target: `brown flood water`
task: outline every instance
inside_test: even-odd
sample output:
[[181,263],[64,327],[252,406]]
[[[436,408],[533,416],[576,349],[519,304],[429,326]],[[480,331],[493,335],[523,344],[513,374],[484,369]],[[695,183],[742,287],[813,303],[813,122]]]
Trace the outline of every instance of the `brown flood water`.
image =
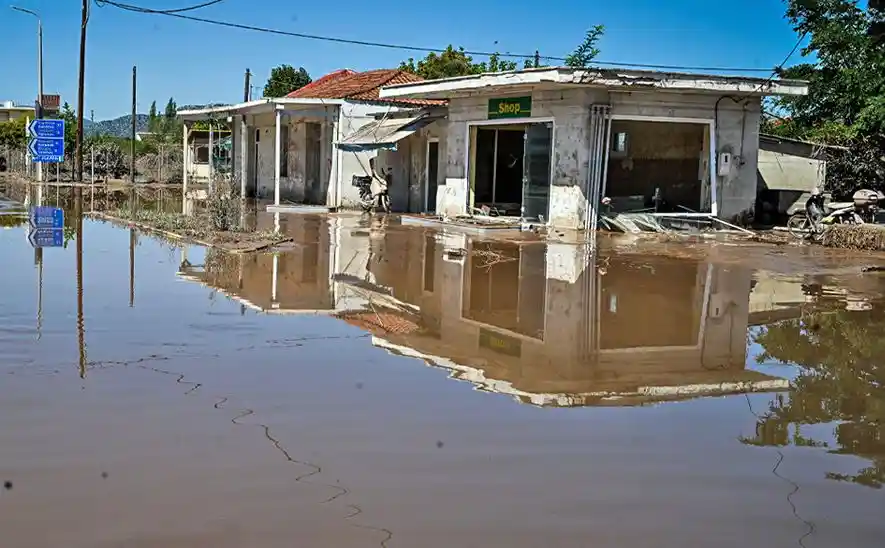
[[[18,547],[487,547],[880,546],[885,535],[885,387],[885,275],[844,273],[845,259],[790,249],[756,248],[751,263],[691,252],[655,256],[604,249],[595,256],[567,244],[494,242],[353,216],[281,216],[281,227],[296,240],[277,253],[235,256],[167,242],[106,223],[77,218],[77,201],[68,199],[68,246],[35,251],[27,241],[27,225],[0,214],[0,280],[0,546]],[[0,213],[21,207],[0,197]],[[258,228],[271,226],[273,218],[260,214]]]

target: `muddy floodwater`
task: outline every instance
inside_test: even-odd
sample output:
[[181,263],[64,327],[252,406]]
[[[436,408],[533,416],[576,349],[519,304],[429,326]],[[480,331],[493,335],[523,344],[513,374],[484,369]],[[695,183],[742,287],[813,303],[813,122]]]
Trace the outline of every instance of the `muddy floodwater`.
[[[23,212],[37,197],[8,188],[0,201],[0,540],[2,548],[455,547],[880,547],[885,536],[885,273],[861,273],[861,266],[885,264],[881,257],[836,255],[794,246],[674,246],[656,254],[633,244],[606,243],[595,253],[583,246],[543,241],[506,242],[400,225],[396,217],[372,219],[355,214],[278,216],[279,227],[295,240],[271,252],[241,255],[179,244],[80,214],[107,206],[86,191],[57,196],[66,213],[62,247],[34,248]],[[174,197],[145,197],[146,207],[180,208]],[[274,217],[257,214],[256,229],[272,229]],[[51,190],[40,203],[56,205]]]

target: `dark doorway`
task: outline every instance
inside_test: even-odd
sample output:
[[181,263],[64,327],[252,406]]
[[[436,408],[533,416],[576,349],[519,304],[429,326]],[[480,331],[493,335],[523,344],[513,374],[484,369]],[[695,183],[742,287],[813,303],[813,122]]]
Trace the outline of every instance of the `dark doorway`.
[[477,128],[476,133],[474,204],[476,208],[487,206],[500,215],[519,215],[523,198],[523,184],[525,125],[515,124]]
[[439,153],[439,143],[435,141],[428,142],[426,183],[427,185],[427,197],[425,206],[426,212],[436,212],[436,207],[438,183]]

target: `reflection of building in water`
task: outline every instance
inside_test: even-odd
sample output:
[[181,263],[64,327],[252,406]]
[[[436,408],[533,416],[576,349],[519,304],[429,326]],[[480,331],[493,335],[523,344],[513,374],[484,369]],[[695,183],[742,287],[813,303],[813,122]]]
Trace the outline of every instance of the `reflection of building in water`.
[[[184,255],[179,273],[180,277],[202,283],[219,290],[250,309],[279,314],[308,313],[327,313],[362,304],[345,295],[341,283],[332,280],[332,274],[346,267],[341,262],[345,254],[348,258],[365,253],[349,244],[361,245],[351,239],[340,241],[341,226],[337,219],[328,219],[317,216],[289,215],[280,220],[280,230],[295,239],[283,253],[264,253],[234,254],[212,249],[207,249],[203,265],[191,265]],[[272,215],[257,219],[258,230],[268,230],[274,223]]]
[[583,256],[583,248],[561,245],[473,242],[463,238],[436,238],[432,232],[392,232],[379,247],[383,259],[369,263],[380,293],[387,289],[400,303],[398,310],[388,309],[386,318],[379,318],[376,310],[350,311],[341,317],[374,333],[377,345],[454,370],[454,376],[477,383],[484,389],[508,393],[535,404],[576,405],[605,402],[627,404],[694,396],[787,388],[787,382],[745,368],[751,272],[668,258],[643,257],[639,263],[615,255],[596,262],[597,268],[584,268],[593,260]]

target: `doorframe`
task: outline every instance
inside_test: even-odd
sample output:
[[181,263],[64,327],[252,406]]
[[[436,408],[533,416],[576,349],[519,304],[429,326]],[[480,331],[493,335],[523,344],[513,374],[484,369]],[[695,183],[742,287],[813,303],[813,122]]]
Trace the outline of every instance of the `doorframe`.
[[[655,116],[624,114],[615,114],[613,111],[609,116],[610,121],[640,121],[651,122],[680,123],[704,125],[708,126],[710,141],[709,161],[710,193],[711,200],[710,213],[714,216],[718,216],[718,179],[716,163],[716,143],[715,134],[716,124],[715,119],[711,118],[672,117],[664,116]],[[602,186],[602,194],[604,197],[607,187],[607,174]],[[610,124],[608,137],[609,143],[612,131]]]
[[[551,191],[552,191],[555,169],[555,148],[557,124],[554,117],[529,117],[527,118],[517,118],[503,119],[481,120],[470,121],[466,122],[465,147],[465,154],[466,196],[466,206],[469,216],[471,205],[471,155],[471,130],[473,127],[494,125],[521,125],[541,123],[551,123],[551,131],[550,171],[549,184]],[[548,193],[548,204],[547,213],[544,224],[550,227],[551,221],[550,216],[552,192]],[[521,202],[525,198],[521,197]]]
[[430,174],[429,158],[430,156],[430,147],[431,143],[437,143],[437,171],[436,175],[437,191],[438,193],[439,181],[438,175],[439,165],[439,155],[440,153],[439,138],[433,137],[428,137],[425,147],[425,170],[424,201],[423,213],[427,213],[428,209]]

